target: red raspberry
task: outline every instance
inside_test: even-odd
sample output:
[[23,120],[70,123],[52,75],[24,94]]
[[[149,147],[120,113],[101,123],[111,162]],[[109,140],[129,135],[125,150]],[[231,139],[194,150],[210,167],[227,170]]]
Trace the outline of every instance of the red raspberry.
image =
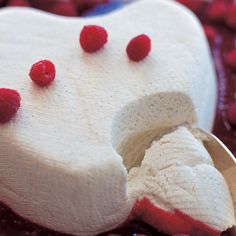
[[54,7],[48,9],[49,12],[59,15],[68,16],[78,16],[76,7],[74,3],[70,1],[66,1],[68,2],[59,2],[53,6]]
[[33,81],[38,85],[42,87],[47,86],[55,79],[55,75],[56,73],[54,64],[51,61],[47,60],[42,60],[32,65],[29,75],[32,81]]
[[234,126],[236,126],[236,102],[234,102],[229,108],[227,112],[227,116],[230,123]]
[[203,28],[206,36],[209,42],[212,43],[214,42],[217,35],[217,32],[214,27],[208,25],[204,25]]
[[226,58],[226,62],[232,69],[236,70],[236,49],[233,50],[227,54]]
[[207,15],[210,20],[218,22],[221,21],[223,21],[226,14],[227,8],[226,3],[221,1],[216,1],[209,5],[209,7],[207,11]]
[[14,6],[25,7],[29,7],[32,5],[26,0],[9,0],[7,5],[10,6]]
[[236,29],[236,4],[231,4],[228,8],[226,15],[225,21],[227,25],[234,29]]
[[126,49],[129,59],[137,62],[142,60],[149,55],[149,54],[151,50],[151,42],[150,38],[146,35],[145,34],[141,34],[132,39],[129,43]]
[[15,90],[4,88],[0,88],[0,123],[5,123],[9,121],[10,119],[14,117],[18,110],[20,106],[20,104],[21,98],[19,93]]
[[201,1],[197,0],[177,0],[178,2],[184,5],[194,12],[198,12],[200,10],[202,3]]
[[107,42],[108,35],[106,30],[103,27],[95,25],[87,25],[86,27],[85,25],[80,34],[80,44],[84,51],[90,53],[96,52],[97,51],[103,47]]

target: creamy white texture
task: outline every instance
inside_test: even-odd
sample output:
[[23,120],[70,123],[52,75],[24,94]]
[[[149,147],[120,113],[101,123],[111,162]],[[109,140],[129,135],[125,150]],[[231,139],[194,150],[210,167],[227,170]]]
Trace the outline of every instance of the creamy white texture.
[[[133,167],[133,161],[140,149],[144,150],[147,145],[158,132],[169,127],[187,123],[211,130],[216,101],[216,82],[209,51],[205,37],[199,23],[191,13],[174,2],[163,0],[143,0],[135,3],[121,10],[106,16],[84,19],[59,17],[30,9],[6,9],[0,11],[0,60],[1,64],[0,87],[7,87],[18,90],[22,97],[22,105],[17,115],[13,121],[0,127],[0,198],[19,214],[37,223],[56,230],[78,235],[94,235],[120,225],[128,216],[135,200],[128,195],[128,175],[122,157],[129,168]],[[85,24],[96,24],[105,27],[109,34],[109,41],[105,48],[94,54],[85,54],[79,46],[78,39],[80,31]],[[56,81],[50,87],[42,89],[33,84],[28,77],[30,66],[41,59],[51,59],[57,67]],[[148,34],[152,40],[152,51],[147,59],[139,63],[129,62],[125,52],[126,45],[131,38],[142,33]],[[135,138],[146,130],[151,132],[143,139]],[[123,145],[124,140],[130,140],[131,135],[134,145]],[[131,151],[137,147],[136,153]]]
[[178,209],[190,216],[195,220],[199,220],[217,230],[222,231],[232,227],[235,223],[234,209],[230,193],[227,185],[221,173],[215,168],[211,158],[203,144],[194,137],[186,127],[179,127],[178,129],[164,136],[159,140],[153,143],[151,147],[146,152],[140,168],[132,168],[129,174],[129,186],[130,196],[135,199],[141,195],[148,196],[154,204],[168,211],[172,211]]

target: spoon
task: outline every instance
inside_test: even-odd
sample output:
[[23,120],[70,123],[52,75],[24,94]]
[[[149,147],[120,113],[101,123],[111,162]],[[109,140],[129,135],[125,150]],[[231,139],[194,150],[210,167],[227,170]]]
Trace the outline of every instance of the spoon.
[[[214,135],[205,130],[197,128],[194,128],[193,131],[196,135],[197,138],[198,134],[203,140],[203,142],[205,146],[212,158],[216,168],[222,173],[229,187],[232,196],[234,208],[235,215],[236,217],[236,160],[234,156],[226,146]],[[229,235],[230,236],[236,236],[236,226],[230,230]]]

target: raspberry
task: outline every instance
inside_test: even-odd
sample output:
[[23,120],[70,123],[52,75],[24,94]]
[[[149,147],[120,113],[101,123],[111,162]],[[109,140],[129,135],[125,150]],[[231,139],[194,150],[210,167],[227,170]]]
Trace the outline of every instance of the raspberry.
[[14,6],[25,7],[29,7],[32,5],[26,0],[9,0],[7,5],[10,6]]
[[87,25],[86,27],[85,25],[80,34],[80,44],[84,51],[90,53],[96,52],[97,51],[103,47],[107,42],[108,35],[106,30],[103,27],[95,25]]
[[0,123],[5,123],[9,121],[10,119],[14,117],[18,110],[20,106],[20,100],[21,102],[20,94],[15,90],[4,88],[0,88]]
[[137,62],[142,60],[146,57],[147,57],[151,50],[151,42],[150,38],[146,35],[145,34],[141,34],[132,39],[129,43],[126,49],[128,56],[130,60],[135,61]]
[[42,87],[47,86],[55,79],[55,75],[56,73],[54,64],[51,61],[47,60],[42,60],[32,65],[29,75],[32,81],[33,81],[38,85]]
[[53,6],[54,7],[48,9],[49,12],[59,15],[68,16],[77,16],[78,14],[77,15],[77,10],[75,4],[74,4],[70,1],[66,2],[59,2]]
[[234,102],[229,108],[227,112],[227,116],[230,123],[234,126],[236,126],[236,102]]
[[221,21],[223,21],[226,14],[227,8],[226,3],[225,3],[221,1],[217,1],[210,4],[210,5],[207,11],[207,15],[210,20],[218,22]]
[[214,27],[208,25],[204,25],[203,27],[205,34],[207,38],[210,43],[213,43],[217,35],[217,32]]
[[178,2],[184,5],[194,12],[198,12],[200,10],[202,2],[198,0],[177,0]]
[[236,4],[231,4],[228,8],[226,15],[225,21],[228,26],[234,29],[236,29]]
[[229,66],[233,69],[236,70],[236,49],[233,50],[226,55],[226,62],[228,65]]

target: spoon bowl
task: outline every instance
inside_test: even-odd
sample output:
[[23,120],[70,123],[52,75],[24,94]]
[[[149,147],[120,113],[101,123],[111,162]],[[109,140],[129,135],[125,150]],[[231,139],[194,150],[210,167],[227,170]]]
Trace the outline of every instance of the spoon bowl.
[[[236,217],[236,160],[234,156],[226,146],[214,135],[205,130],[197,128],[193,129],[193,131],[196,135],[196,137],[201,137],[205,146],[212,158],[216,168],[222,173],[229,187],[230,192],[232,196],[234,208],[235,215]],[[236,227],[234,227],[230,230],[229,235],[232,236],[236,236]]]

